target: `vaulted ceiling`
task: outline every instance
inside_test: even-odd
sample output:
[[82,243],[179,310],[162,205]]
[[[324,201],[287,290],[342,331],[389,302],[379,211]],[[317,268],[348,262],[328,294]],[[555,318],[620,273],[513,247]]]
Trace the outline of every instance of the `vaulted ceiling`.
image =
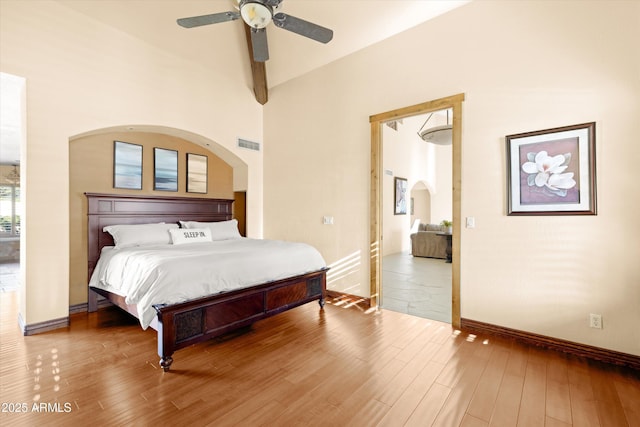
[[[419,24],[468,2],[463,0],[283,0],[279,11],[332,29],[334,33],[333,40],[325,45],[269,24],[267,31],[270,58],[266,63],[257,63],[258,71],[266,74],[264,91]],[[256,77],[256,63],[252,72],[244,25],[240,20],[187,29],[177,26],[176,19],[236,10],[237,0],[61,0],[57,0],[60,4],[145,41],[150,44],[183,58],[197,62],[212,70],[212,78],[219,76],[244,80],[248,88],[252,88]]]
[[[211,70],[211,78],[242,79],[249,90],[254,92],[259,103],[267,102],[269,89],[408,29],[439,15],[467,3],[472,0],[282,0],[280,11],[332,29],[334,33],[332,41],[325,45],[269,24],[267,30],[270,60],[251,65],[245,32],[247,27],[241,20],[187,29],[177,26],[176,19],[236,10],[237,0],[57,0],[58,4],[132,36],[178,57],[195,62]],[[18,162],[19,150],[17,138],[3,137],[0,164],[13,164]],[[264,94],[253,91],[256,73],[264,73]]]

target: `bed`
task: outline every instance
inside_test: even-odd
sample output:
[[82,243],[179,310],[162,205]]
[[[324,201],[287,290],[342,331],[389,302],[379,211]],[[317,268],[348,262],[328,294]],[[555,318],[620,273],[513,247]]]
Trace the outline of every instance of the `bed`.
[[[316,300],[323,309],[325,301],[327,268],[323,266],[316,270],[249,286],[244,288],[221,292],[171,304],[154,303],[155,316],[150,325],[157,333],[159,364],[165,372],[171,368],[175,351],[249,325],[259,320]],[[103,248],[115,245],[112,236],[103,230],[106,226],[133,224],[164,223],[177,223],[181,221],[194,221],[207,223],[229,221],[232,216],[232,200],[199,198],[122,195],[86,193],[88,204],[88,277],[92,277]],[[128,303],[123,295],[93,286],[89,286],[88,297],[88,312],[97,311],[99,295],[139,319],[142,317],[137,305]]]

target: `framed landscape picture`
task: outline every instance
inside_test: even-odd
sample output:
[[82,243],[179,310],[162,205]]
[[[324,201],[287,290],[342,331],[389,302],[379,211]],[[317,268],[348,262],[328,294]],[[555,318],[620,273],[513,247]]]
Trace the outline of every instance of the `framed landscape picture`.
[[204,155],[200,155],[189,153],[187,153],[187,192],[194,193],[207,193],[207,177],[208,157]]
[[142,189],[142,153],[143,149],[142,145],[135,144],[118,141],[114,141],[114,180],[113,184],[114,188],[131,189]]
[[508,215],[596,215],[595,122],[582,124],[506,136],[508,171],[507,188],[508,206]]
[[167,191],[178,191],[178,151],[159,148],[154,148],[154,190]]

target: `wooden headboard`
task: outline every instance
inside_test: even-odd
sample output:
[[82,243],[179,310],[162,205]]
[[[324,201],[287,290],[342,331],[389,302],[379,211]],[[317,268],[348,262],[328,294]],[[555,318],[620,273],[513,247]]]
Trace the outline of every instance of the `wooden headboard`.
[[113,240],[110,234],[102,231],[104,226],[122,224],[135,224],[163,222],[168,223],[176,223],[181,220],[188,221],[214,222],[232,219],[232,206],[233,200],[223,199],[180,197],[146,196],[107,194],[85,193],[88,201],[88,277],[90,278],[103,247],[114,245]]

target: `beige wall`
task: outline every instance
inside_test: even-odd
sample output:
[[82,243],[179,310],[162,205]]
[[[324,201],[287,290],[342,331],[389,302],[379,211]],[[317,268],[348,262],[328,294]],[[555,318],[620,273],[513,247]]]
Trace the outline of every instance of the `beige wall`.
[[[275,88],[265,110],[265,236],[307,240],[318,246],[329,263],[338,263],[346,257],[357,257],[348,276],[330,282],[331,288],[365,296],[369,295],[369,222],[370,136],[368,116],[459,93],[465,93],[462,142],[462,217],[475,216],[476,229],[461,228],[461,317],[638,355],[640,355],[640,248],[634,236],[640,236],[640,193],[636,188],[640,147],[635,136],[640,134],[640,2],[609,2],[477,1],[464,6],[399,35]],[[580,123],[596,121],[598,216],[507,217],[506,211],[505,135]],[[602,313],[604,330],[588,328],[589,313]],[[323,226],[319,217],[328,213],[335,217],[334,226]]]
[[238,136],[262,142],[262,109],[242,79],[232,79],[168,53],[52,1],[20,1],[2,0],[0,17],[0,71],[26,78],[27,133],[21,156],[25,218],[21,249],[23,287],[19,292],[19,309],[22,322],[28,325],[66,317],[70,301],[69,180],[69,140],[95,130],[133,125],[166,130],[165,134],[173,134],[197,143],[224,159],[234,168],[234,185],[241,184],[247,192],[248,232],[251,237],[262,237],[262,153],[236,149],[235,144]]
[[[69,211],[70,249],[69,262],[70,284],[70,305],[87,302],[87,286],[88,282],[87,271],[87,205],[85,193],[107,193],[222,198],[233,199],[233,169],[222,160],[203,147],[173,136],[154,133],[138,132],[110,132],[73,139],[70,143],[69,156],[69,196],[70,202]],[[115,140],[136,144],[143,145],[143,181],[142,190],[113,189],[113,158],[114,144]],[[154,167],[154,147],[169,149],[178,151],[178,192],[153,191]],[[208,159],[208,190],[206,194],[186,193],[186,153],[206,155]]]
[[445,146],[433,145],[435,163],[434,166],[435,176],[430,186],[433,190],[431,196],[431,223],[439,224],[443,220],[453,221],[452,188],[452,160],[453,154],[451,145]]

